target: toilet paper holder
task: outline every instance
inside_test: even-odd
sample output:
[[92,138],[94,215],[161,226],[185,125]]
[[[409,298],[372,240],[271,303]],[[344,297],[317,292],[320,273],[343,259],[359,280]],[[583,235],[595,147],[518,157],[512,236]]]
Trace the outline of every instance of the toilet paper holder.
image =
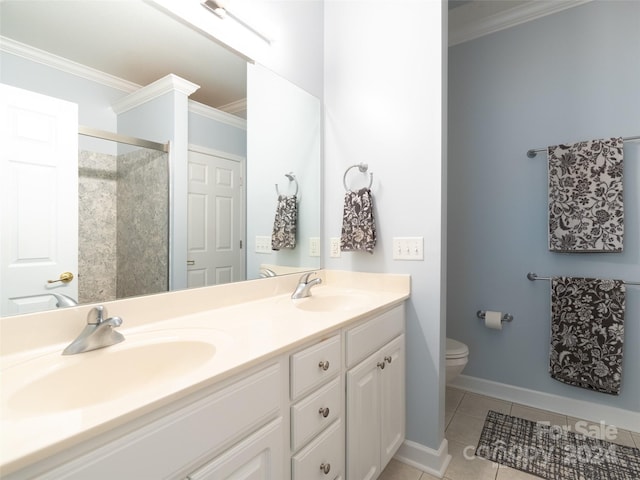
[[[514,318],[512,314],[504,313],[502,317],[502,322],[512,322]],[[478,318],[482,319],[484,320],[486,315],[486,311],[478,310],[476,314]]]

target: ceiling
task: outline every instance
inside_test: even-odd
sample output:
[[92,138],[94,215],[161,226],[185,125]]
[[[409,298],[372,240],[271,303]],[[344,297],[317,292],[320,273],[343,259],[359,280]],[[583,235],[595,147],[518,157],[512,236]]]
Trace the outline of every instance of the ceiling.
[[[140,85],[147,85],[171,73],[175,74],[201,86],[190,98],[201,103],[241,116],[246,115],[246,61],[202,33],[175,19],[148,1],[138,0],[0,0],[0,34],[13,40],[29,45]],[[449,44],[454,45],[566,8],[584,3],[591,0],[449,0]],[[203,7],[201,15],[214,15]]]
[[[91,1],[87,0],[0,0],[0,35],[143,86],[172,73],[201,86],[190,98],[204,104],[234,113],[234,107],[239,103],[243,108],[246,101],[246,61],[202,34],[181,23],[148,3],[138,0]],[[203,15],[213,15],[204,8]]]

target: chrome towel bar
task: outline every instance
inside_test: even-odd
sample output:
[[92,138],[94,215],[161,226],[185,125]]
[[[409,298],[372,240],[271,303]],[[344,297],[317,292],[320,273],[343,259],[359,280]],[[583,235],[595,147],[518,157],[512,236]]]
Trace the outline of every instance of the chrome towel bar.
[[[536,157],[538,152],[546,152],[548,148],[539,148],[537,149],[531,149],[527,151],[527,157],[532,158]],[[624,137],[622,138],[623,142],[634,141],[640,140],[640,136],[633,136],[631,137]]]
[[[541,280],[546,280],[550,281],[553,277],[541,277],[537,275],[537,274],[533,272],[529,272],[526,276],[530,281]],[[640,282],[634,281],[623,281],[625,280],[621,281],[625,284],[630,285],[640,285]]]

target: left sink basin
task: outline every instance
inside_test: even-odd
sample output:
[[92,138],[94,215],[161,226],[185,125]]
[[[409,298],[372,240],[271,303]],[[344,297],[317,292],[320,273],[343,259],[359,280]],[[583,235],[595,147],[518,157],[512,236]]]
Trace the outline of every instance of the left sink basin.
[[216,356],[215,341],[201,340],[192,336],[147,334],[137,336],[133,335],[121,344],[72,356],[46,355],[3,372],[3,383],[11,376],[22,375],[20,385],[11,392],[4,392],[3,404],[14,412],[31,413],[48,413],[89,407],[123,397],[147,388],[173,382],[204,366]]

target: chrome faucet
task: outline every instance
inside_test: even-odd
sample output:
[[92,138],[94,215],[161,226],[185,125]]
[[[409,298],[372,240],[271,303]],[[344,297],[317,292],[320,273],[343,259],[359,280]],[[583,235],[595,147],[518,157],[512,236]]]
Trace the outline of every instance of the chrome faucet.
[[305,298],[311,296],[311,287],[322,283],[322,279],[318,277],[309,280],[310,276],[316,274],[316,272],[310,272],[302,275],[296,288],[291,297],[293,299],[298,299]]
[[64,294],[49,292],[42,292],[42,293],[31,295],[15,297],[12,297],[12,299],[35,298],[45,296],[53,296],[56,300],[56,307],[60,308],[72,306],[77,306],[78,304],[74,299]]
[[273,277],[277,276],[275,272],[272,270],[268,268],[261,268],[260,271],[260,277],[262,278]]
[[64,355],[70,355],[89,351],[105,347],[119,343],[125,340],[124,336],[113,328],[118,327],[124,323],[120,317],[116,317],[104,318],[108,315],[104,306],[97,306],[90,310],[87,317],[87,324],[78,337],[69,345],[65,349],[62,353]]

